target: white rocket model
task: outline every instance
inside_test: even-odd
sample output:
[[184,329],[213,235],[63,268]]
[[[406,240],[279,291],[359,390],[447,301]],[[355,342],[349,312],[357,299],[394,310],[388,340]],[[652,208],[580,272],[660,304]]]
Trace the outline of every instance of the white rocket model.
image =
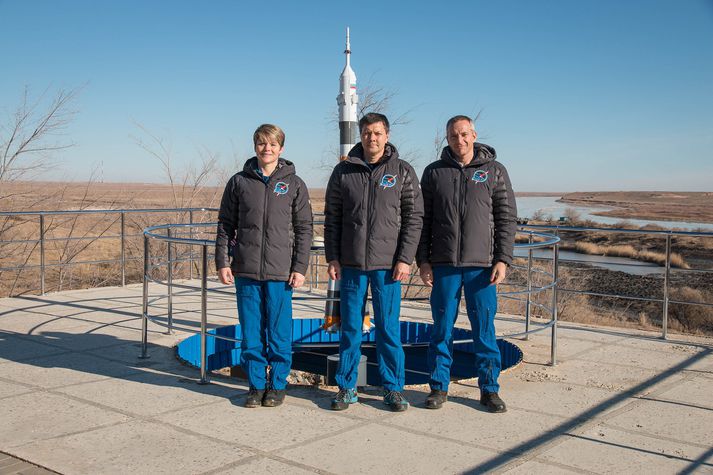
[[350,65],[350,54],[351,56],[349,29],[347,26],[346,33],[346,48],[344,52],[346,57],[346,63],[344,68],[340,77],[340,91],[337,97],[337,101],[339,109],[340,157],[346,157],[351,149],[357,142],[359,136],[357,120],[357,111],[358,97],[356,91],[356,76]]
[[[340,91],[337,97],[339,112],[340,149],[340,160],[344,160],[353,146],[357,143],[359,136],[357,117],[358,96],[356,92],[356,76],[350,65],[350,44],[349,27],[346,31],[346,48],[344,52],[346,59],[346,63],[340,78]],[[324,322],[323,328],[329,332],[335,332],[339,330],[340,324],[339,290],[340,286],[339,282],[330,278],[328,282],[327,298],[336,300],[326,300]],[[365,302],[365,313],[363,323],[363,331],[368,332],[372,327],[367,302]]]

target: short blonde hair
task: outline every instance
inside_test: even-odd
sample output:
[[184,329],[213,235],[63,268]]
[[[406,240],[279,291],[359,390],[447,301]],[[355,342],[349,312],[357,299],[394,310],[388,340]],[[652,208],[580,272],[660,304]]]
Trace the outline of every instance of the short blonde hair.
[[254,146],[256,146],[260,139],[266,140],[272,139],[277,141],[280,147],[284,147],[285,139],[285,134],[283,130],[279,127],[275,125],[271,124],[261,124],[255,131],[253,137]]

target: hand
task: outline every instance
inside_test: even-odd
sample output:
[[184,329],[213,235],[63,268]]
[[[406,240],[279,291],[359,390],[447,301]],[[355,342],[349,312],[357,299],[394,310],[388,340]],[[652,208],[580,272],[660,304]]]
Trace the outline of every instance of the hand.
[[395,265],[393,271],[392,277],[394,281],[402,281],[409,277],[410,273],[410,266],[404,262],[398,261]]
[[289,277],[288,284],[293,288],[297,288],[301,287],[304,283],[305,279],[304,275],[298,272],[292,272]]
[[491,273],[490,283],[496,285],[497,285],[504,281],[507,271],[507,265],[503,262],[498,262],[493,265]]
[[429,287],[433,287],[433,278],[432,267],[430,263],[423,262],[420,267],[420,276],[424,284]]
[[328,263],[328,275],[331,279],[336,281],[340,279],[341,275],[341,268],[340,264],[338,260],[333,260]]
[[234,282],[233,274],[231,268],[229,267],[223,267],[225,268],[220,268],[218,271],[218,275],[221,282],[226,285],[231,284]]

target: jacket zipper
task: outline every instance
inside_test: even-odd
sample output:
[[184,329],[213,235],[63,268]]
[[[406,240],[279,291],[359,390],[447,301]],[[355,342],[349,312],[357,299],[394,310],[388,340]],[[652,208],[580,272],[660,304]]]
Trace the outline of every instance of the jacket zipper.
[[365,248],[365,270],[369,269],[368,260],[369,255],[368,248],[370,240],[369,238],[371,223],[371,205],[372,201],[373,181],[373,170],[369,169],[368,189],[367,198],[367,207],[366,205],[367,213],[366,231]]
[[464,195],[463,186],[466,182],[465,178],[465,174],[464,167],[460,169],[461,176],[459,177],[458,200],[458,223],[459,227],[457,253],[456,260],[457,266],[460,266],[462,261],[462,250],[463,220],[463,205]]
[[268,211],[267,207],[268,203],[269,188],[268,184],[270,180],[268,178],[268,182],[263,181],[265,188],[263,214],[262,241],[261,239],[261,251],[260,258],[261,256],[260,271],[260,280],[265,280],[264,272],[265,252],[264,254],[267,221]]

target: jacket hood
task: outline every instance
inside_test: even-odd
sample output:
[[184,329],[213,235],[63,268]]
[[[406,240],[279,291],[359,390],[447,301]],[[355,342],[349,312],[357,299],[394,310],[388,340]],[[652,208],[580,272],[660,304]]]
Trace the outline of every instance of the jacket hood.
[[[474,159],[467,166],[480,166],[492,161],[495,161],[497,157],[496,152],[494,148],[486,144],[476,142],[474,145]],[[443,150],[441,155],[441,159],[449,163],[460,167],[459,163],[455,158],[450,146],[446,146]]]
[[[364,154],[364,150],[362,144],[358,143],[351,149],[345,161],[359,165],[365,165]],[[379,163],[384,163],[390,160],[394,159],[398,159],[399,154],[395,146],[389,142],[386,143],[384,151],[384,155]]]
[[[271,176],[271,178],[282,178],[296,173],[295,167],[292,161],[290,161],[279,157],[277,168]],[[258,158],[255,156],[246,161],[242,171],[256,178],[260,178],[256,171],[258,167]]]

